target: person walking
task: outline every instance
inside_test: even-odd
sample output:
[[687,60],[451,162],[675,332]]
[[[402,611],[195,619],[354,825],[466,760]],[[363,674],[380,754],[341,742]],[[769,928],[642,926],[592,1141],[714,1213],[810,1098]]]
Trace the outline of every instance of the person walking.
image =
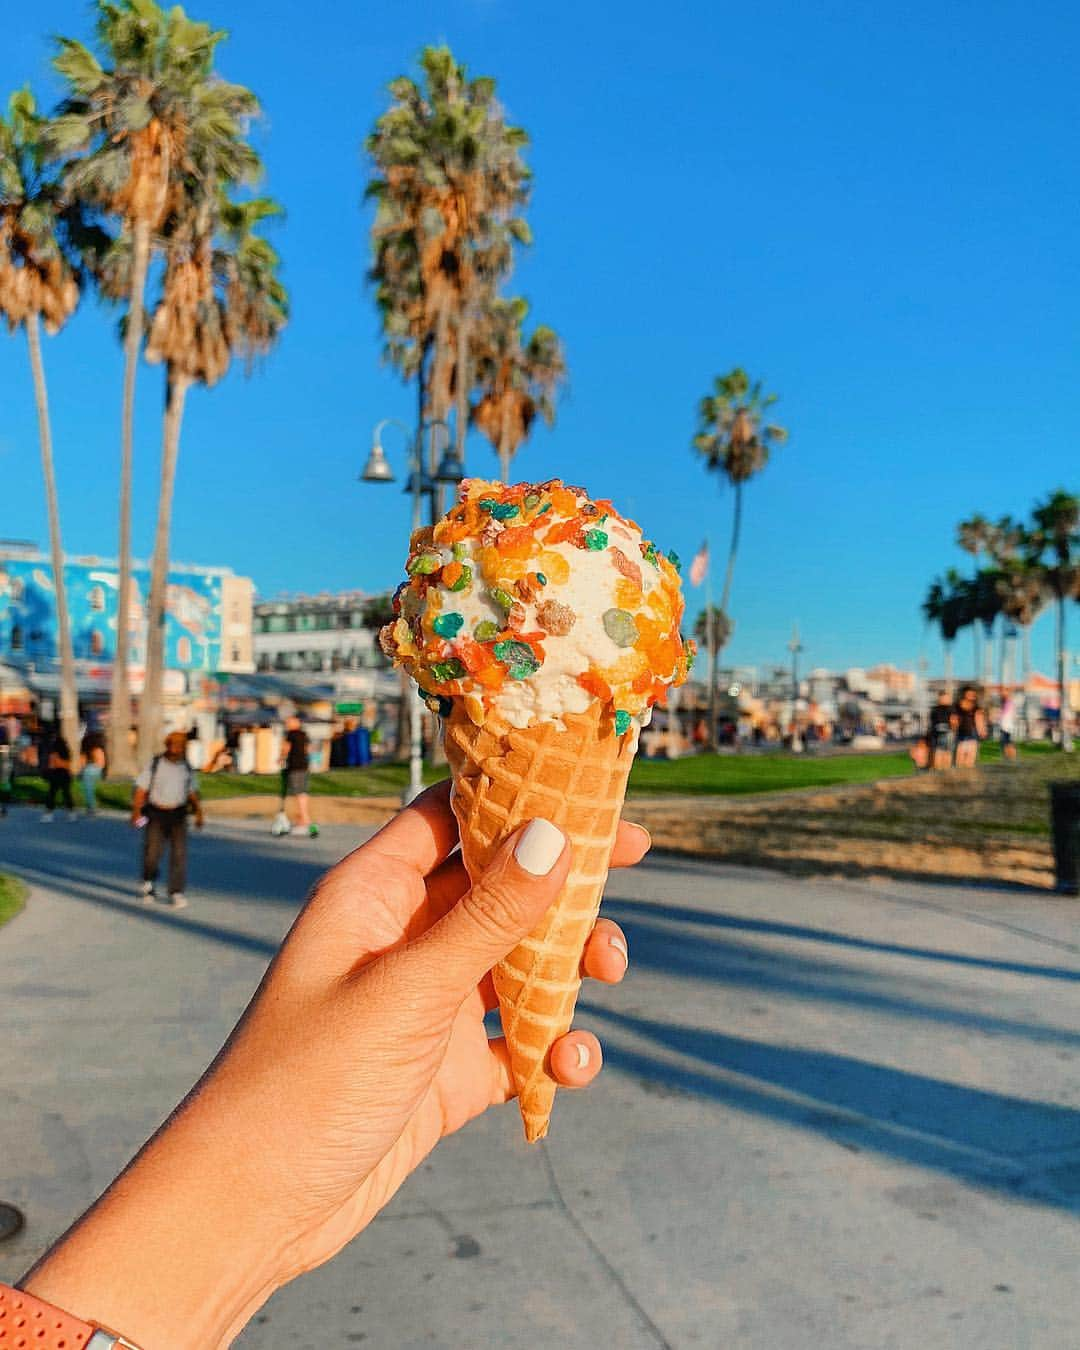
[[1002,705],[998,725],[1003,756],[1007,761],[1015,761],[1017,757],[1017,750],[1015,739],[1018,733],[1018,725],[1023,694],[1022,690],[1008,692]]
[[319,835],[318,826],[311,821],[309,809],[309,739],[302,727],[299,717],[292,715],[286,721],[281,756],[282,778],[281,801],[281,813],[285,812],[287,799],[294,796],[297,806],[299,828],[307,830],[308,835],[313,838]]
[[977,690],[972,686],[965,686],[956,705],[956,767],[973,767],[977,761],[979,742],[986,737],[986,718],[978,703]]
[[84,795],[87,816],[94,816],[97,812],[96,793],[97,787],[105,773],[106,765],[106,756],[103,739],[99,732],[90,732],[84,737],[82,749],[82,767],[80,773],[80,781]]
[[71,751],[66,740],[57,729],[46,743],[44,753],[47,787],[45,810],[40,819],[44,822],[52,821],[58,801],[63,803],[70,820],[76,819],[72,794],[72,762]]
[[196,827],[202,829],[204,821],[196,777],[186,760],[187,734],[182,731],[173,731],[166,736],[164,754],[156,756],[136,778],[131,817],[131,824],[137,828],[145,826],[143,845],[141,897],[144,903],[151,904],[155,902],[157,874],[166,846],[169,850],[168,905],[176,910],[186,907],[187,816],[189,808],[193,809]]

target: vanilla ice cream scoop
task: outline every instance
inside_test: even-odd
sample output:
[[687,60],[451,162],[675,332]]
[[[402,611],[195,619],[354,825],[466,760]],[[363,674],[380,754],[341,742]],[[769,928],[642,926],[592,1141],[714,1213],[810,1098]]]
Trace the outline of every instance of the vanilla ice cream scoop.
[[684,606],[676,562],[644,539],[637,525],[619,515],[608,500],[592,500],[583,489],[564,486],[560,481],[513,486],[473,479],[462,482],[458,502],[439,523],[413,534],[407,566],[408,578],[395,595],[395,619],[381,631],[382,647],[395,662],[404,664],[431,702],[461,699],[471,720],[481,725],[492,709],[511,725],[522,729],[544,721],[560,723],[564,713],[582,713],[597,699],[612,716],[617,734],[646,721],[654,704],[664,701],[669,687],[685,682],[695,646],[678,632]]

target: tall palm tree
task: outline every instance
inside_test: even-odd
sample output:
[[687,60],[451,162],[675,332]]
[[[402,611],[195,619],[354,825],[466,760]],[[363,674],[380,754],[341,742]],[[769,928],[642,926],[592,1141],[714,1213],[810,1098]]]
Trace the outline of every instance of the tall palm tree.
[[130,251],[124,354],[119,511],[117,628],[110,715],[110,763],[116,773],[128,773],[134,768],[128,737],[131,715],[129,679],[129,628],[131,580],[130,508],[135,384],[139,352],[144,338],[145,289],[155,238],[176,205],[181,165],[201,89],[211,76],[214,52],[225,33],[189,19],[178,5],[166,11],[153,0],[96,0],[98,55],[74,39],[60,38],[54,67],[67,83],[68,93],[49,131],[50,152],[63,161],[62,184],[69,197],[93,205],[118,220]]
[[[1021,682],[1026,685],[1028,672],[1027,667],[1028,635],[1031,626],[1044,606],[1046,599],[1042,574],[1039,568],[1022,555],[1004,558],[996,576],[1001,610],[1008,622],[1019,628],[1022,640],[1023,665]],[[1015,651],[1008,663],[1010,677],[1015,673]],[[1002,685],[1007,682],[1003,671]]]
[[[707,469],[718,473],[734,488],[734,515],[724,583],[719,609],[726,615],[730,615],[730,600],[736,557],[741,536],[743,489],[745,484],[767,465],[772,449],[787,441],[787,429],[765,420],[768,411],[777,401],[778,395],[764,393],[762,381],[752,381],[743,368],[737,367],[726,374],[715,378],[713,392],[703,398],[699,406],[698,429],[693,441],[694,448],[705,457]],[[716,734],[716,660],[713,667],[714,676],[710,693],[710,733],[714,743]]]
[[50,336],[57,333],[76,308],[80,296],[79,279],[61,244],[62,213],[55,185],[46,175],[42,142],[43,121],[28,88],[10,95],[6,119],[0,115],[0,312],[12,331],[21,326],[26,334],[36,405],[56,604],[60,682],[60,720],[63,734],[73,755],[78,751],[78,699],[70,620],[67,602],[59,506],[53,459],[50,414],[40,335],[41,325]]
[[932,582],[921,607],[925,619],[940,630],[944,652],[944,671],[947,690],[952,697],[954,681],[953,660],[953,644],[964,619],[962,593],[956,588],[960,579],[957,573],[950,571],[944,579],[938,578]]
[[[972,596],[977,610],[978,623],[971,625],[976,646],[975,670],[981,669],[981,681],[987,689],[992,681],[993,645],[993,624],[998,612],[996,587],[986,577],[979,583],[978,579]],[[995,526],[983,515],[977,513],[957,524],[956,541],[959,547],[977,560],[985,554],[988,561],[993,561],[993,548],[996,536]],[[979,658],[980,644],[979,623],[985,640],[981,645],[981,663]]]
[[[371,234],[375,256],[371,274],[382,322],[386,356],[405,378],[418,381],[418,419],[446,420],[452,406],[456,409],[455,440],[461,454],[467,427],[474,331],[494,293],[495,282],[509,274],[513,242],[528,243],[529,231],[518,213],[527,201],[530,175],[521,155],[528,140],[524,131],[507,123],[491,78],[473,78],[444,46],[422,51],[419,82],[402,76],[390,83],[391,105],[377,120],[366,146],[376,172],[366,192],[378,204]],[[428,451],[430,468],[435,468],[436,443],[434,429]]]
[[523,324],[528,312],[527,302],[517,297],[493,300],[475,343],[475,376],[480,397],[472,410],[472,422],[484,433],[498,456],[502,482],[509,482],[511,461],[539,417],[550,426],[554,422],[556,393],[566,376],[566,365],[560,341],[553,329],[538,325],[527,339],[523,335]]
[[1032,513],[1033,524],[1032,543],[1036,551],[1034,559],[1041,571],[1045,589],[1055,603],[1057,668],[1060,702],[1060,739],[1063,750],[1072,750],[1071,731],[1069,721],[1066,639],[1066,600],[1080,598],[1080,497],[1059,488],[1036,505]]
[[280,214],[280,207],[265,197],[237,204],[223,198],[221,184],[212,182],[188,192],[187,211],[181,211],[168,233],[166,269],[161,300],[153,314],[146,347],[147,361],[165,365],[166,389],[158,511],[150,582],[146,676],[139,721],[139,744],[142,757],[153,753],[160,739],[169,546],[174,486],[186,396],[194,383],[210,388],[227,372],[234,353],[251,362],[271,347],[287,318],[287,296],[276,272],[280,261],[271,245],[254,232],[261,221]]

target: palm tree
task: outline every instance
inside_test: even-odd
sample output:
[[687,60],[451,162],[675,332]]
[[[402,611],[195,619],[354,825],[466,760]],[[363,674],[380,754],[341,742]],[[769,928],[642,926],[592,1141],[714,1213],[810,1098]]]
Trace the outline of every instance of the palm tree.
[[[707,469],[720,473],[734,487],[734,516],[725,579],[719,609],[725,615],[730,614],[730,599],[735,563],[741,532],[743,487],[748,480],[766,466],[772,449],[787,441],[787,429],[764,420],[767,411],[778,399],[777,394],[764,394],[762,381],[751,381],[744,369],[737,367],[725,375],[716,377],[712,393],[704,397],[700,403],[698,430],[693,441],[694,448],[705,456]],[[710,695],[710,732],[715,743],[716,699],[714,679]]]
[[952,645],[958,630],[958,610],[954,596],[954,589],[948,577],[943,580],[937,577],[930,585],[921,607],[924,618],[939,629],[943,643],[946,686],[951,698],[954,684]]
[[1036,505],[1032,513],[1033,524],[1032,543],[1035,552],[1033,560],[1040,569],[1045,589],[1055,602],[1057,667],[1060,701],[1060,736],[1062,749],[1072,750],[1066,671],[1066,600],[1080,598],[1080,497],[1059,488]]
[[131,574],[130,509],[135,384],[139,351],[144,338],[144,296],[154,240],[177,203],[181,167],[193,121],[212,69],[214,50],[225,34],[189,19],[179,5],[167,11],[152,0],[97,0],[96,36],[101,59],[80,42],[60,37],[54,67],[67,83],[69,92],[49,130],[50,153],[64,161],[60,180],[67,195],[118,219],[130,252],[124,350],[119,507],[118,608],[110,719],[110,763],[116,773],[129,773],[134,766],[127,734],[132,719],[128,669]]
[[509,482],[511,460],[529,434],[539,416],[550,426],[554,422],[556,392],[567,374],[560,341],[552,328],[538,325],[526,340],[521,330],[529,308],[521,297],[493,300],[484,325],[476,337],[475,369],[479,398],[472,411],[472,422],[484,433],[498,456],[502,482]]
[[[997,592],[991,580],[985,578],[980,582],[977,578],[973,599],[977,612],[976,617],[981,624],[985,640],[981,647],[981,664],[979,658],[979,625],[973,623],[972,629],[976,647],[975,670],[981,665],[981,679],[985,689],[992,683],[993,647],[993,624],[999,611],[996,604]],[[995,526],[983,515],[976,513],[957,525],[956,540],[959,547],[977,560],[984,554],[992,561],[996,532]]]
[[[997,582],[1001,611],[1010,624],[1019,627],[1022,637],[1023,666],[1021,682],[1026,685],[1027,669],[1028,636],[1030,627],[1038,616],[1046,600],[1043,578],[1040,569],[1024,556],[1005,557],[997,573]],[[1015,672],[1015,650],[1008,663],[1010,678]],[[1012,628],[1012,642],[1015,647],[1015,628]],[[1002,684],[1007,683],[1006,674],[1003,669]]]
[[0,116],[0,311],[12,331],[22,326],[26,336],[35,395],[56,604],[60,674],[60,719],[62,732],[72,755],[78,754],[79,730],[77,686],[65,581],[60,517],[54,468],[47,388],[41,347],[40,326],[54,336],[74,311],[79,301],[79,279],[62,246],[59,233],[64,223],[56,189],[45,173],[41,134],[44,123],[28,88],[11,95],[6,119]]
[[[507,123],[491,78],[470,79],[447,48],[426,48],[420,56],[421,82],[402,76],[390,83],[391,107],[379,117],[366,145],[376,171],[366,193],[378,203],[372,233],[375,258],[371,273],[382,323],[386,356],[405,378],[418,381],[418,419],[446,420],[452,403],[456,408],[458,454],[463,452],[471,387],[470,358],[475,330],[494,294],[495,283],[510,272],[512,244],[529,242],[528,228],[517,213],[528,199],[529,172],[521,156],[528,139],[524,131]],[[435,468],[436,445],[434,429],[429,447],[430,468]]]
[[248,365],[271,346],[287,320],[287,296],[277,274],[279,262],[275,249],[254,232],[259,222],[280,214],[280,207],[265,197],[237,204],[222,198],[222,185],[209,180],[203,189],[193,187],[186,199],[190,211],[180,213],[167,234],[167,258],[162,297],[152,317],[146,349],[147,361],[165,364],[166,390],[158,511],[148,607],[148,633],[145,687],[140,706],[139,745],[142,758],[154,752],[160,738],[169,544],[173,496],[183,414],[188,391],[195,382],[211,388],[227,371],[234,353],[247,359]]

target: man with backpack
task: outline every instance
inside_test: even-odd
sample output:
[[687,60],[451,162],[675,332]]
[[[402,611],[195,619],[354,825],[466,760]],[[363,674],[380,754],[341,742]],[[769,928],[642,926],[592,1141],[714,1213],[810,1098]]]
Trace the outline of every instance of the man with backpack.
[[203,817],[196,778],[186,759],[187,734],[181,731],[174,731],[165,736],[165,754],[156,756],[136,778],[131,820],[136,828],[144,827],[141,897],[145,904],[154,904],[157,874],[166,845],[169,851],[168,894],[167,904],[176,910],[187,906],[184,890],[186,878],[187,818],[189,808],[193,810],[197,829],[203,827]]

